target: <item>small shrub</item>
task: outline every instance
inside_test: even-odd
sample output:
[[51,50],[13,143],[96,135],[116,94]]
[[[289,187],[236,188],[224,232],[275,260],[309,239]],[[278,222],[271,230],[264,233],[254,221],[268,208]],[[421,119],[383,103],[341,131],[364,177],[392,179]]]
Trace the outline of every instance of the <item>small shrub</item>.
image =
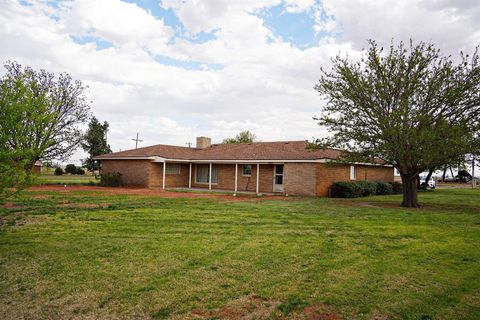
[[361,196],[365,197],[373,195],[375,195],[377,190],[377,184],[376,182],[366,181],[357,181],[359,182],[355,182],[359,185],[361,192]]
[[65,168],[65,172],[68,173],[72,174],[76,174],[77,170],[77,167],[73,164],[67,164]]
[[85,174],[85,170],[83,168],[79,167],[77,167],[76,170],[76,174],[79,175],[83,175]]
[[[393,193],[393,187],[391,183],[383,182],[361,181],[351,181],[349,182],[334,182],[331,187],[331,191],[330,196],[336,198],[349,198],[364,197],[374,195],[385,195]],[[401,184],[400,189],[401,191]]]
[[54,172],[54,175],[61,176],[59,175],[63,175],[64,172],[63,171],[60,167],[57,167]]
[[396,181],[394,182],[389,183],[392,187],[392,193],[395,194],[399,194],[403,193],[403,188],[402,183]]
[[388,195],[393,193],[393,188],[391,184],[386,182],[380,181],[376,182],[377,185],[376,192],[377,195]]
[[362,192],[361,188],[359,184],[355,182],[334,182],[331,187],[330,194],[331,197],[336,198],[353,198],[360,197],[362,196]]
[[101,176],[101,180],[100,184],[103,186],[114,187],[118,187],[122,185],[122,183],[121,174],[118,172],[113,172],[109,173],[102,173]]

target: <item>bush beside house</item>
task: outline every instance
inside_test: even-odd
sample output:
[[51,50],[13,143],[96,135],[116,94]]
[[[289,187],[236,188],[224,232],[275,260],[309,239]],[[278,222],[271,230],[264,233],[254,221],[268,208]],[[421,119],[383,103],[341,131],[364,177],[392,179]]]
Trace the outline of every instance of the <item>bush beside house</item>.
[[331,187],[330,196],[334,198],[350,198],[363,197],[373,195],[380,195],[397,194],[402,192],[402,185],[397,182],[388,183],[388,182],[357,181],[356,181],[349,182],[334,182]]
[[108,173],[102,173],[101,176],[101,180],[100,185],[110,187],[117,187],[122,186],[122,181],[121,177],[122,175],[118,172],[112,172]]

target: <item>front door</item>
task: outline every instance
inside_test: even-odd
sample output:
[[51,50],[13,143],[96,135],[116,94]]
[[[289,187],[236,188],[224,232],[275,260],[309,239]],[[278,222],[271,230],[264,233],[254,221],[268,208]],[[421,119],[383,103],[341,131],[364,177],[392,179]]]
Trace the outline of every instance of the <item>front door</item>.
[[275,165],[274,172],[274,192],[283,192],[284,188],[284,176],[283,178],[284,166],[282,165]]

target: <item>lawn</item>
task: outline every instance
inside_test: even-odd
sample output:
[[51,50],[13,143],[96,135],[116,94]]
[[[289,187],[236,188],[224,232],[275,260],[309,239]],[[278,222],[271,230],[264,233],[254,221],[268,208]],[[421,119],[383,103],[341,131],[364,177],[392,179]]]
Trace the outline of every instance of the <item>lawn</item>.
[[417,319],[480,319],[480,190],[454,189],[420,193],[423,209],[405,209],[394,206],[400,202],[399,196],[381,196],[351,200],[312,198],[280,198],[275,201],[244,197],[240,200],[166,198],[136,195],[115,195],[99,191],[32,191],[0,208],[0,319],[32,318],[37,319],[92,318],[215,319]]
[[51,174],[43,174],[38,177],[41,184],[46,184],[75,185],[93,183],[98,183],[100,180],[88,173],[84,175],[76,175],[64,174],[59,176]]

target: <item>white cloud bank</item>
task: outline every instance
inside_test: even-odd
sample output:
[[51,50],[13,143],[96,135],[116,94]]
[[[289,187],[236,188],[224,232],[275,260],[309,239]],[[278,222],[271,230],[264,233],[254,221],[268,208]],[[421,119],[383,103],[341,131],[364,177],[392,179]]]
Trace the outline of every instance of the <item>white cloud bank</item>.
[[[0,60],[15,59],[23,64],[56,72],[66,71],[90,86],[89,97],[93,102],[92,109],[97,117],[110,123],[109,142],[115,150],[131,148],[135,144],[131,140],[138,130],[144,145],[162,143],[184,145],[199,135],[207,135],[218,141],[246,129],[254,131],[261,140],[306,139],[325,134],[310,118],[321,110],[322,102],[313,90],[321,66],[328,66],[330,57],[341,51],[355,56],[369,38],[378,39],[381,44],[388,44],[391,38],[434,41],[445,52],[456,52],[461,49],[471,50],[480,39],[479,6],[476,1],[369,1],[325,0],[318,4],[311,0],[195,0],[189,1],[165,0],[158,3],[162,8],[173,10],[187,33],[214,32],[215,38],[200,44],[175,36],[176,29],[137,5],[116,0],[87,0],[67,1],[54,8],[48,6],[42,1],[26,6],[12,0],[2,0],[0,4]],[[312,15],[317,23],[311,28],[326,35],[309,48],[300,48],[269,29],[259,12],[281,4],[286,12]],[[93,42],[78,44],[73,38],[100,40],[112,45],[102,49]],[[177,63],[169,65],[161,61],[166,57]]]

